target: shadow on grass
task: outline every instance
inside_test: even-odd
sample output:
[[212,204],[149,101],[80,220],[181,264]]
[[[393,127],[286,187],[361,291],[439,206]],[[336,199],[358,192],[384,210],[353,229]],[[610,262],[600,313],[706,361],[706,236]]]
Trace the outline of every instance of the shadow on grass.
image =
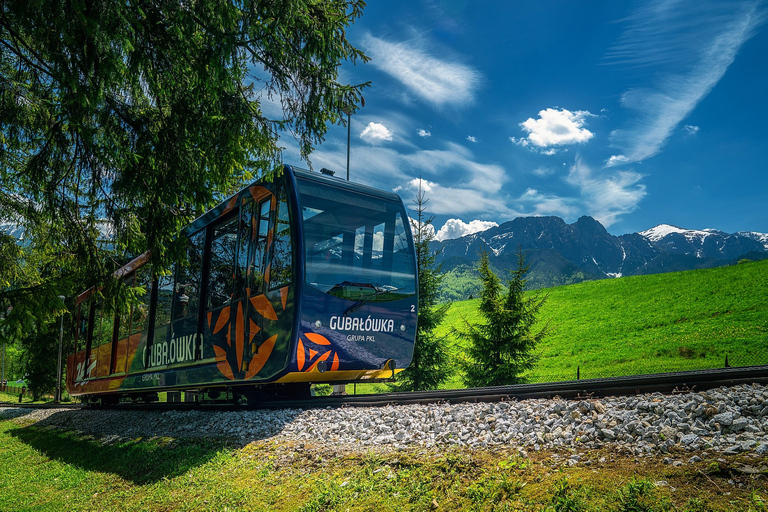
[[[241,447],[247,442],[258,440],[259,437],[251,436],[247,439],[235,441],[211,437],[192,439],[154,436],[136,437],[135,432],[131,434],[132,439],[99,433],[87,435],[71,430],[61,430],[62,425],[67,423],[62,415],[75,417],[83,412],[63,411],[54,414],[56,421],[51,417],[29,426],[9,429],[5,432],[50,458],[85,470],[115,474],[126,480],[138,485],[151,484],[167,478],[177,477],[196,467],[206,464],[220,454]],[[285,424],[272,426],[278,431]],[[272,433],[260,437],[271,437]]]
[[8,433],[48,457],[66,464],[73,465],[85,470],[116,474],[126,480],[138,485],[151,484],[166,478],[172,478],[182,475],[191,469],[209,462],[226,446],[223,442],[183,440],[133,440],[108,444],[79,436],[75,433],[46,429],[31,426],[10,430]]

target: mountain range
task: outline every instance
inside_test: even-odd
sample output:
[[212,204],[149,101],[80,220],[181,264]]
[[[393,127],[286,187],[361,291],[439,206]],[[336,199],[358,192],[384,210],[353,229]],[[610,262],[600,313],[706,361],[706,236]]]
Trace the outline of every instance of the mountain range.
[[480,288],[475,267],[482,250],[488,250],[491,267],[504,278],[504,270],[517,268],[517,248],[522,249],[530,269],[527,275],[528,288],[540,288],[592,280],[714,267],[735,263],[742,259],[768,259],[768,234],[749,232],[727,233],[713,229],[691,230],[663,224],[642,232],[616,236],[612,235],[594,218],[585,216],[570,225],[558,217],[521,217],[492,228],[456,239],[431,242],[432,249],[439,252],[437,260],[446,274],[444,281],[441,300],[462,300],[477,294]]

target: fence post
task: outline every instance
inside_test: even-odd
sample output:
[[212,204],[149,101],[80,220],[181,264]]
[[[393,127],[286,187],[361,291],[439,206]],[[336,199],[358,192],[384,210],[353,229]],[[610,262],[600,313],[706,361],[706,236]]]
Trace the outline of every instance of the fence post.
[[577,380],[580,380],[580,366],[577,366]]
[[730,366],[728,359],[728,354],[726,353],[725,359],[725,363],[724,367],[729,368]]

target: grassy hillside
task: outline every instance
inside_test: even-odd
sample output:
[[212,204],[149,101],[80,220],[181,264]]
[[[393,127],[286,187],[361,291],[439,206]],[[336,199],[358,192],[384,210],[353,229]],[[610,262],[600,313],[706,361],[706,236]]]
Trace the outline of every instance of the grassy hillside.
[[[582,378],[587,378],[718,367],[724,366],[726,355],[731,366],[768,364],[768,260],[712,269],[586,282],[538,291],[549,296],[541,315],[541,324],[549,323],[551,332],[539,349],[540,361],[529,377],[532,382],[574,379],[579,366]],[[460,343],[455,335],[456,327],[467,319],[477,319],[478,298],[453,304],[440,330],[460,349]],[[461,381],[457,374],[449,387],[460,387]]]

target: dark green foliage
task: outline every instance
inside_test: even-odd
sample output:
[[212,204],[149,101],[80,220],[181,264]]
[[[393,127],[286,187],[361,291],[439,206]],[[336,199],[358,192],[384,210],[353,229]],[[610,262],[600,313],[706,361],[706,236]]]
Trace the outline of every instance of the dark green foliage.
[[481,253],[478,269],[481,277],[482,289],[479,311],[482,321],[475,323],[465,319],[465,328],[459,335],[468,341],[466,349],[467,359],[462,362],[465,384],[471,387],[505,385],[523,382],[521,374],[533,367],[538,357],[533,351],[546,334],[547,328],[543,328],[537,332],[532,331],[538,313],[547,298],[535,296],[527,299],[524,295],[525,281],[524,276],[528,270],[522,251],[518,249],[518,265],[516,270],[512,271],[512,279],[507,282],[507,290],[504,294],[501,281],[489,266],[489,257],[486,250]]
[[437,336],[434,331],[442,322],[450,306],[449,304],[438,305],[438,292],[443,276],[439,266],[435,265],[436,254],[429,249],[429,242],[435,237],[431,218],[424,220],[425,200],[421,187],[416,200],[417,220],[412,222],[417,261],[419,293],[418,308],[418,326],[413,357],[410,366],[398,375],[397,381],[394,387],[399,390],[406,391],[436,389],[449,378],[452,370],[450,356],[449,343],[446,337]]
[[[362,101],[363,84],[349,85],[338,81],[338,66],[343,62],[367,61],[367,57],[348,42],[344,31],[362,14],[363,0],[317,2],[310,0],[236,2],[163,0],[92,1],[32,0],[0,2],[0,222],[24,227],[24,248],[19,250],[8,236],[0,239],[0,315],[13,308],[0,325],[0,335],[18,338],[32,333],[30,325],[48,322],[61,294],[70,297],[92,285],[116,286],[108,277],[132,256],[150,250],[155,264],[165,268],[181,254],[185,240],[175,239],[181,227],[246,183],[279,167],[281,157],[278,136],[286,130],[295,137],[305,160],[325,134],[329,123],[343,123]],[[263,102],[274,104],[266,115]]]
[[24,353],[23,359],[25,370],[25,377],[29,384],[29,390],[32,394],[34,402],[38,400],[46,393],[52,393],[56,386],[56,377],[58,346],[58,330],[50,329],[46,326],[41,326],[21,340]]
[[[113,2],[31,0],[27,2],[3,2],[0,12],[0,110],[3,114],[0,129],[0,215],[10,211],[32,223],[62,218],[67,242],[84,257],[96,251],[97,228],[103,219],[111,221],[117,246],[136,254],[152,248],[155,259],[165,260],[173,237],[184,224],[259,172],[270,170],[279,161],[278,132],[289,129],[297,138],[304,158],[323,137],[328,123],[343,122],[345,109],[354,111],[366,84],[351,86],[337,82],[339,63],[367,58],[345,39],[345,28],[361,15],[364,2],[265,1],[244,3],[165,0]],[[280,103],[283,115],[273,119],[263,113],[261,103],[269,98]],[[104,274],[103,259],[95,257],[89,263]]]

